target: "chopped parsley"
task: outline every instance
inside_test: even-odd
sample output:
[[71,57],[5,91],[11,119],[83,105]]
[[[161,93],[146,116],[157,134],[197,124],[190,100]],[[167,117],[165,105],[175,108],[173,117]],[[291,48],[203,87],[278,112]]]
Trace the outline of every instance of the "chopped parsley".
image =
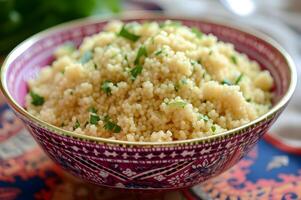
[[182,101],[175,101],[170,103],[169,102],[168,106],[173,107],[178,107],[183,108],[188,104],[186,102]]
[[247,98],[246,100],[247,102],[251,102],[251,98]]
[[146,26],[146,27],[150,25],[152,23],[149,21],[144,21],[142,24],[142,26]]
[[153,35],[150,39],[152,45],[153,43],[154,45],[154,39]]
[[43,105],[45,100],[43,99],[45,98],[41,96],[36,93],[35,93],[32,91],[30,91],[30,95],[32,99],[31,103],[36,106],[38,106]]
[[162,28],[169,26],[174,27],[179,27],[183,24],[181,22],[177,21],[166,21],[164,22],[159,24],[159,27]]
[[180,88],[179,82],[178,84],[177,82],[174,86],[175,91],[178,92]]
[[212,133],[213,132],[217,131],[216,130],[216,126],[215,125],[211,126]]
[[92,112],[90,115],[90,121],[89,119],[90,124],[92,124],[97,125],[99,120],[100,120],[100,118],[96,113]]
[[97,111],[94,107],[90,107],[88,111],[95,114],[97,113]]
[[68,41],[63,44],[63,48],[67,49],[69,51],[74,51],[76,48],[75,44],[73,42],[69,41]]
[[193,61],[190,61],[191,66],[192,64],[193,70],[193,74],[196,70],[197,68],[196,64],[197,66],[198,62],[191,60]]
[[81,56],[80,61],[81,64],[84,64],[88,62],[92,59],[93,55],[91,51],[85,51],[87,52],[83,52],[85,53]]
[[114,54],[110,57],[110,59],[114,59],[117,55],[116,53]]
[[119,33],[118,34],[118,35],[134,42],[135,42],[141,37],[137,35],[130,32],[126,29],[125,25],[123,25]]
[[109,84],[112,82],[107,80],[103,82],[101,86],[101,90],[107,94],[107,95],[111,95],[111,89]]
[[187,84],[187,80],[185,79],[181,79],[180,83],[181,82],[184,86],[185,85]]
[[146,57],[147,55],[147,51],[144,45],[142,45],[139,49],[135,60],[134,63],[136,65],[138,65],[141,57],[144,56]]
[[128,57],[125,53],[124,58],[126,62],[126,65],[129,66],[129,62]]
[[236,65],[237,65],[237,60],[236,56],[232,55],[231,58],[232,63]]
[[157,51],[153,54],[157,56],[161,54],[163,51],[162,49],[161,49]]
[[207,115],[203,115],[201,113],[198,117],[198,120],[204,120],[205,122],[209,121],[209,119]]
[[111,121],[109,116],[107,115],[106,115],[103,120],[105,124],[104,123],[104,128],[109,131],[116,133],[119,133],[121,131],[121,127],[115,123]]
[[143,69],[141,65],[137,65],[137,66],[130,70],[131,78],[131,80],[135,80],[136,79],[138,75],[142,73],[142,69]]
[[232,85],[232,84],[228,79],[224,79],[221,83],[221,84],[226,85]]
[[80,127],[80,124],[78,120],[77,119],[73,127],[73,130],[75,130]]
[[192,27],[191,30],[200,40],[203,36],[203,33],[196,27]]
[[197,64],[199,64],[195,61],[190,61],[191,65],[194,66]]
[[213,54],[213,50],[210,50],[209,52],[209,56],[211,56]]
[[235,83],[236,85],[242,80],[243,76],[243,74],[239,74],[241,75],[236,79]]
[[94,69],[97,69],[97,66],[94,62]]

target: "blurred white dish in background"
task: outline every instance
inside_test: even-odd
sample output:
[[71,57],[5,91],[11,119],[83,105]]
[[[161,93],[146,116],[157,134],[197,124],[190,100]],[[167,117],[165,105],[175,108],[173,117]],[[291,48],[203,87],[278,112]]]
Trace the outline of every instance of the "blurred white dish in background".
[[255,12],[256,8],[255,6],[256,6],[253,0],[220,0],[221,3],[232,12],[237,15],[242,16],[247,16],[252,14]]

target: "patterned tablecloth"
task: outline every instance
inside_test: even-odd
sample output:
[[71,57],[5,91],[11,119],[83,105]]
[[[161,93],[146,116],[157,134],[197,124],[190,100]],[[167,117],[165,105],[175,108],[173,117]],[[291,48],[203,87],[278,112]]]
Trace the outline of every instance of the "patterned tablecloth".
[[232,168],[223,174],[205,183],[186,190],[163,193],[147,194],[128,192],[120,192],[106,189],[102,189],[96,186],[82,182],[65,172],[52,162],[38,146],[30,135],[23,127],[20,121],[16,119],[12,112],[5,103],[2,97],[0,97],[0,200],[21,199],[53,199],[57,200],[90,199],[112,200],[119,199],[141,199],[145,200],[150,199],[163,199],[167,200],[190,199],[234,199],[301,199],[301,152],[294,152],[297,154],[289,154],[277,149],[269,143],[270,139],[267,137],[263,140],[242,160]]

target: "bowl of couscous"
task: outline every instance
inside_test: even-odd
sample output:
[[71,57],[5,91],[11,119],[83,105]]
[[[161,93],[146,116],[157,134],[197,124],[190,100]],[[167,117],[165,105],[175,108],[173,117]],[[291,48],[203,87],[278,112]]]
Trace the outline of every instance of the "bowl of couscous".
[[251,149],[277,118],[285,107],[292,95],[296,84],[296,74],[293,62],[287,53],[275,42],[261,33],[224,22],[207,19],[182,18],[154,13],[131,12],[120,16],[111,16],[107,18],[89,18],[63,24],[44,31],[28,39],[15,48],[6,59],[1,70],[1,89],[9,104],[39,144],[54,161],[73,175],[103,187],[144,190],[173,189],[188,187],[202,182],[223,172],[235,164]]

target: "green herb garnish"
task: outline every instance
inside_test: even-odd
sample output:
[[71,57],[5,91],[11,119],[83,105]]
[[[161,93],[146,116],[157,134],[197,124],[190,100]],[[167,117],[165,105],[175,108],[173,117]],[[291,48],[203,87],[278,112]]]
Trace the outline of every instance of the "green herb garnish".
[[213,132],[217,131],[216,130],[216,126],[215,125],[211,126],[212,133]]
[[114,59],[117,55],[116,53],[114,54],[110,57],[110,59]]
[[247,98],[246,100],[247,102],[251,102],[251,98]]
[[80,127],[80,124],[78,120],[77,119],[73,127],[73,130],[75,130]]
[[90,121],[89,119],[90,124],[92,124],[97,125],[99,120],[100,120],[100,117],[95,113],[91,113],[90,116]]
[[236,56],[232,55],[231,58],[232,63],[236,65],[237,65],[237,60]]
[[137,66],[130,70],[131,78],[131,80],[135,80],[136,79],[138,75],[142,73],[142,69],[143,69],[141,65],[137,65]]
[[163,52],[162,49],[157,51],[153,54],[157,56],[159,55]]
[[198,117],[198,120],[204,120],[205,122],[209,121],[209,119],[207,115],[203,115],[201,113]]
[[239,74],[241,75],[236,79],[235,83],[236,85],[242,80],[243,76],[243,74]]
[[111,89],[109,84],[112,82],[107,80],[103,82],[101,86],[102,91],[106,93],[107,95],[111,95]]
[[179,82],[178,84],[177,82],[174,86],[175,91],[178,92],[180,88]]
[[191,65],[194,66],[198,63],[195,61],[190,61]]
[[144,45],[142,45],[139,49],[135,60],[134,63],[136,65],[138,65],[141,57],[144,56],[146,57],[147,55],[147,51]]
[[37,94],[32,91],[30,91],[30,95],[32,99],[31,103],[36,106],[38,106],[43,105],[45,100],[43,99],[45,98]]
[[203,33],[197,28],[196,27],[192,27],[191,30],[200,40],[203,36]]
[[144,21],[142,24],[142,26],[148,26],[152,23],[149,21]]
[[106,130],[116,133],[119,133],[121,131],[121,127],[115,123],[111,121],[110,122],[110,117],[107,115],[106,115],[103,120],[105,122],[104,127]]
[[209,52],[209,56],[211,56],[213,54],[213,50],[210,50]]
[[154,39],[153,35],[150,39],[152,45],[153,43],[154,45]]
[[167,26],[175,27],[179,27],[183,24],[181,22],[177,21],[169,21],[165,22],[167,21],[164,22],[159,24],[159,27],[162,28],[166,27]]
[[185,85],[187,84],[187,80],[185,79],[181,79],[180,83],[181,82],[184,86]]
[[129,65],[128,56],[126,55],[124,55],[124,58],[127,64],[128,67]]
[[138,39],[141,37],[137,35],[130,32],[126,29],[125,25],[123,25],[119,33],[118,34],[118,35],[134,42],[138,40]]
[[229,80],[225,79],[221,82],[221,84],[226,85],[232,85],[232,84]]
[[75,44],[73,42],[69,41],[67,43],[66,41],[63,45],[63,48],[67,49],[69,51],[74,51],[76,48]]
[[97,112],[97,110],[93,107],[91,107],[87,110],[90,112],[96,114]]
[[84,64],[88,62],[92,59],[93,55],[91,51],[85,51],[87,52],[83,52],[85,53],[81,56],[80,61],[81,64]]
[[187,104],[187,103],[183,101],[175,101],[170,103],[167,105],[173,107],[177,107],[184,108]]

